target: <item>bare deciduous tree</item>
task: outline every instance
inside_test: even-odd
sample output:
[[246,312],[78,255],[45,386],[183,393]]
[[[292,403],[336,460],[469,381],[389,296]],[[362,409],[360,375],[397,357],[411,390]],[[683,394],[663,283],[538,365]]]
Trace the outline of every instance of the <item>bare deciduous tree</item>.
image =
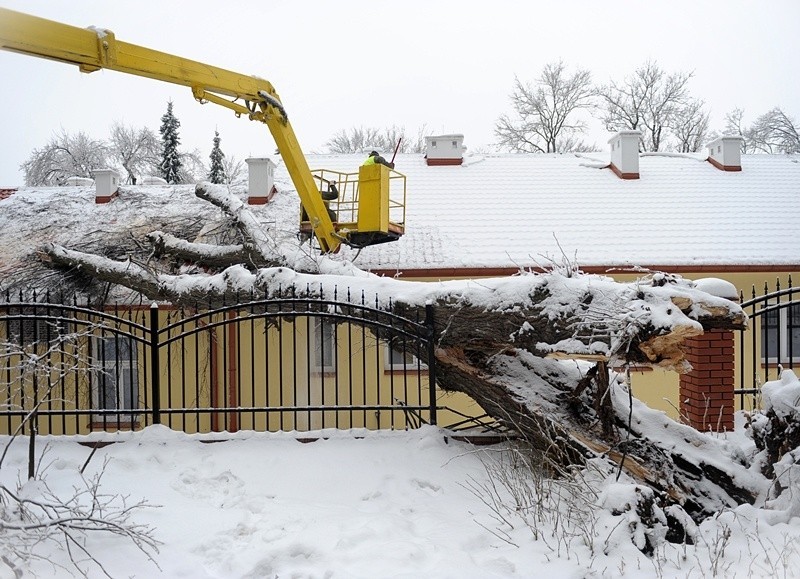
[[591,150],[579,137],[585,129],[585,123],[575,118],[578,110],[592,108],[593,94],[591,75],[589,71],[581,69],[570,75],[566,72],[564,63],[560,61],[545,66],[535,86],[524,84],[517,78],[510,98],[516,114],[516,119],[503,114],[496,123],[495,132],[501,146],[516,152],[538,152],[543,153],[577,151]]
[[747,132],[746,138],[751,140],[755,150],[767,153],[793,153],[800,152],[800,130],[793,120],[780,107],[775,107],[757,118]]
[[685,153],[699,151],[709,141],[709,133],[710,113],[705,107],[704,101],[697,99],[690,99],[684,106],[677,109],[671,124],[670,128],[675,138],[677,151]]
[[237,158],[233,155],[229,157],[225,156],[222,160],[222,164],[225,177],[225,182],[228,186],[238,181],[245,174],[245,166],[243,161]]
[[42,148],[33,150],[29,158],[20,167],[24,174],[26,185],[31,186],[36,185],[55,186],[64,184],[68,178],[73,176],[86,177],[91,177],[91,170],[108,166],[109,150],[107,144],[101,140],[95,140],[82,131],[72,135],[63,129],[60,133],[56,135]]
[[407,135],[404,127],[393,126],[382,129],[374,127],[355,127],[348,130],[342,129],[327,141],[325,145],[329,153],[338,154],[367,153],[373,149],[383,152],[394,152],[396,147],[400,153],[419,153],[424,151],[425,143],[425,124],[417,132],[416,137],[411,138]]
[[726,115],[725,131],[729,134],[738,134],[745,138],[742,144],[742,153],[791,153],[800,152],[800,129],[793,119],[786,114],[780,107],[775,107],[757,118],[752,125],[746,126],[743,121],[744,117],[744,110],[738,107]]
[[111,127],[110,142],[110,148],[111,158],[121,166],[126,174],[126,182],[135,185],[138,178],[148,173],[154,173],[158,167],[161,146],[157,136],[151,129],[144,127],[138,129],[131,126],[127,126],[119,122],[115,122]]
[[662,151],[667,144],[670,130],[676,123],[676,116],[690,104],[691,100],[688,89],[688,84],[693,72],[678,72],[667,74],[656,62],[648,61],[620,83],[612,82],[599,88],[598,93],[602,101],[603,115],[602,119],[608,131],[631,130],[638,130],[642,132],[640,145],[644,151]]
[[741,154],[748,154],[756,152],[755,148],[747,135],[748,130],[743,124],[744,112],[742,108],[737,108],[725,115],[725,134],[734,135],[739,135],[744,137],[741,143]]
[[195,149],[190,152],[179,152],[181,166],[179,174],[181,183],[195,183],[204,178],[207,172],[206,167],[199,149]]

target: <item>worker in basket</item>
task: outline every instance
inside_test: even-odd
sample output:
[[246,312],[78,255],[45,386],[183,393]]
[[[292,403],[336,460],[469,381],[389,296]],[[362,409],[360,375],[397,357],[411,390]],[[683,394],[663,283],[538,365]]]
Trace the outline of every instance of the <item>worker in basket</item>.
[[377,164],[381,164],[386,166],[390,168],[390,169],[394,169],[395,165],[394,162],[389,162],[376,151],[374,150],[370,152],[370,153],[366,161],[361,165],[365,166]]
[[[327,185],[327,190],[323,189],[320,189],[320,194],[325,204],[327,212],[331,221],[335,223],[338,219],[336,212],[330,208],[330,201],[334,201],[338,199],[339,193],[335,180],[328,180],[324,178],[320,180]],[[301,221],[308,221],[309,219],[308,215],[304,207],[302,207]]]

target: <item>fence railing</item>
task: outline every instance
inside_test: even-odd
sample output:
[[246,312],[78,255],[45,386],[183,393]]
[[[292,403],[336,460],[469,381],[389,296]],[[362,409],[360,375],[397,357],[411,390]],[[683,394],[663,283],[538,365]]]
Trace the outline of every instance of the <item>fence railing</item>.
[[741,305],[749,317],[749,329],[739,333],[739,344],[737,360],[738,380],[738,387],[735,391],[740,409],[760,408],[760,397],[761,387],[765,382],[779,378],[781,369],[793,369],[800,365],[800,287],[793,287],[792,279],[789,275],[787,287],[782,288],[779,279],[772,290],[766,282],[759,296],[754,285],[748,300],[744,294],[741,295]]
[[406,319],[363,298],[344,297],[258,299],[252,295],[212,310],[151,306],[92,307],[76,296],[67,299],[36,293],[0,296],[0,433],[11,434],[35,427],[40,433],[79,434],[99,430],[137,429],[154,423],[191,433],[240,430],[277,431],[334,428],[404,428],[426,423],[436,424],[441,407],[435,381],[432,307],[421,310],[421,319]]

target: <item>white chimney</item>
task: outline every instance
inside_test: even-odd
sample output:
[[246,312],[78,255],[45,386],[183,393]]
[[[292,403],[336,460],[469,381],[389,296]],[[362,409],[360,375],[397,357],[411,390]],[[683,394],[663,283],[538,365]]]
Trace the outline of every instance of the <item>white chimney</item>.
[[626,130],[618,132],[608,142],[611,146],[611,160],[610,167],[617,176],[622,179],[639,179],[639,140],[642,132],[636,130]]
[[708,149],[708,161],[717,168],[724,171],[741,171],[741,148],[743,137],[736,135],[726,135],[716,139],[707,145]]
[[425,137],[426,143],[426,161],[428,166],[437,165],[461,165],[463,161],[463,154],[466,148],[463,146],[464,134],[449,134],[447,135],[429,136]]
[[274,184],[274,171],[277,165],[268,158],[247,158],[246,162],[248,166],[248,203],[254,205],[259,205],[268,203],[274,195],[276,191]]
[[96,195],[95,202],[99,204],[110,202],[117,194],[120,178],[118,172],[113,169],[98,169],[91,172],[95,180]]

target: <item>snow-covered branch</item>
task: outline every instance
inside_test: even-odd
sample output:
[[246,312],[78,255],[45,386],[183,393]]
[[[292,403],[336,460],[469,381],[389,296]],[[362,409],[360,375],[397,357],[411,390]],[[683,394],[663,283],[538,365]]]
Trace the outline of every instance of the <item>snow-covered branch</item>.
[[154,231],[147,235],[147,239],[152,243],[157,256],[168,255],[178,259],[215,268],[225,268],[236,264],[256,262],[258,266],[263,267],[269,265],[258,262],[260,256],[247,252],[242,244],[226,245],[220,245],[191,242],[184,240],[162,231]]
[[250,292],[267,298],[279,297],[291,291],[292,295],[329,296],[349,290],[352,295],[376,296],[378,306],[414,313],[428,304],[435,305],[439,344],[499,351],[509,346],[520,347],[539,354],[551,354],[678,367],[682,366],[683,354],[680,347],[685,338],[701,334],[705,328],[743,328],[746,317],[737,305],[694,288],[691,282],[681,280],[659,285],[652,282],[619,283],[605,277],[590,275],[567,277],[555,272],[478,280],[460,280],[436,283],[407,281],[378,277],[330,260],[321,261],[328,273],[324,276],[301,273],[285,267],[265,268],[252,272],[242,266],[234,266],[214,275],[195,274],[175,275],[155,273],[130,261],[121,262],[50,245],[45,251],[52,260],[66,267],[84,269],[100,280],[124,285],[154,300],[166,300],[176,303],[211,306]]
[[4,549],[3,562],[16,573],[30,560],[46,557],[48,543],[60,544],[68,554],[72,569],[63,569],[70,574],[76,572],[86,577],[94,566],[104,576],[110,577],[104,566],[101,550],[92,547],[88,536],[99,532],[119,536],[128,540],[158,568],[155,558],[159,544],[151,527],[135,522],[133,518],[139,510],[154,507],[145,501],[130,501],[129,497],[115,494],[106,494],[101,491],[101,482],[107,466],[107,460],[94,477],[82,478],[82,487],[75,487],[70,495],[56,493],[48,486],[45,479],[31,480],[14,489],[0,484],[0,532],[3,536]]
[[297,243],[288,243],[274,234],[269,234],[266,230],[242,201],[227,191],[224,187],[204,183],[197,185],[195,192],[196,196],[211,203],[224,211],[234,222],[243,239],[243,245],[247,252],[255,254],[258,258],[258,263],[265,265],[291,265],[294,261],[293,257],[297,250]]

